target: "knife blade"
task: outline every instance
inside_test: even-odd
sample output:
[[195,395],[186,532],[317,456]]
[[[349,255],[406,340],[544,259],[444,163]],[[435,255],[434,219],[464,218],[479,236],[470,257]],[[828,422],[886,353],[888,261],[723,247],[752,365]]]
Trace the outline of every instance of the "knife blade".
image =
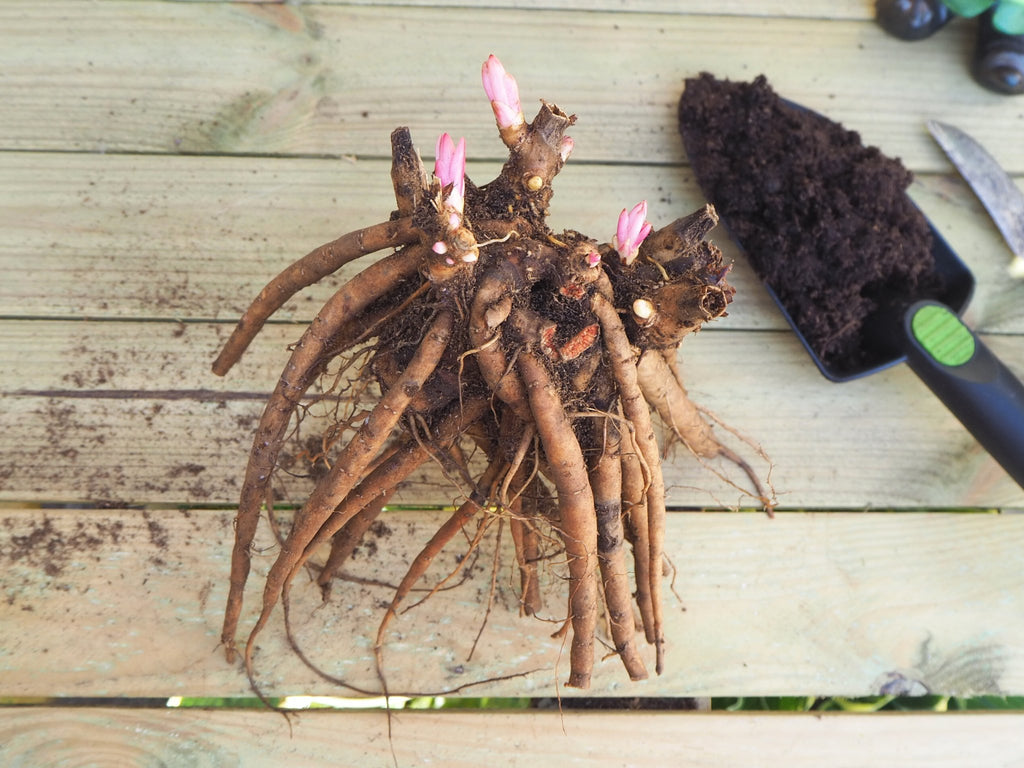
[[1008,270],[1013,277],[1024,278],[1024,194],[981,144],[957,127],[930,119],[927,126],[933,137],[968,183],[995,223],[1014,255]]

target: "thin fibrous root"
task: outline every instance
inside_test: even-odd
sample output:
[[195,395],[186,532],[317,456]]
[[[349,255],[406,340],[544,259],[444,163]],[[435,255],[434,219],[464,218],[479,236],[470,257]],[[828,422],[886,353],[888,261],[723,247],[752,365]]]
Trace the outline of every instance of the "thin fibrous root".
[[268,400],[255,435],[244,478],[235,523],[235,540],[232,554],[229,591],[221,639],[229,662],[235,658],[235,639],[245,585],[250,567],[250,550],[257,526],[261,507],[289,424],[296,407],[322,369],[326,346],[348,319],[363,309],[377,297],[416,271],[416,245],[383,259],[368,267],[337,291],[316,316],[295,347],[275,389]]
[[[419,439],[407,438],[391,457],[377,466],[336,509],[308,546],[304,557],[309,557],[317,547],[330,538],[332,542],[330,553],[318,580],[326,601],[329,597],[330,581],[350,556],[400,483],[430,458],[430,448],[443,452],[471,425],[486,412],[486,403],[481,397],[467,399],[462,407],[452,408],[435,426],[429,446]],[[352,508],[359,508],[358,513],[352,514]]]
[[510,531],[514,542],[515,553],[520,575],[520,613],[525,616],[533,616],[540,612],[542,605],[537,562],[540,556],[539,535],[531,520],[531,509],[532,499],[527,499],[520,495],[514,498],[511,503]]
[[774,503],[759,477],[749,463],[728,447],[722,444],[714,434],[711,425],[705,418],[700,408],[690,399],[677,374],[659,350],[646,350],[640,357],[637,363],[638,380],[645,398],[655,409],[662,421],[683,444],[698,458],[709,459],[719,456],[735,464],[746,474],[753,486],[753,495],[771,513]]
[[391,619],[397,615],[397,607],[427,570],[434,559],[459,531],[488,504],[496,483],[507,466],[501,462],[492,461],[480,479],[478,487],[435,533],[414,559],[398,587],[386,612],[379,625],[374,647],[379,677],[384,684],[383,665],[383,648],[386,631]]
[[[520,610],[523,615],[534,615],[541,609],[541,600],[537,564],[539,557],[539,535],[535,527],[533,518],[536,513],[535,498],[523,496],[535,477],[537,460],[535,448],[536,438],[535,424],[524,425],[517,449],[499,491],[498,499],[500,504],[508,509],[510,514],[510,529],[520,576]],[[524,462],[528,452],[534,459],[533,466],[527,466]],[[510,496],[513,484],[516,488]]]
[[308,545],[336,508],[362,478],[364,473],[394,429],[411,399],[434,371],[448,344],[454,320],[451,312],[444,310],[437,315],[398,382],[385,393],[348,444],[341,451],[328,473],[320,480],[304,506],[297,513],[293,526],[266,578],[262,610],[246,644],[245,658],[247,670],[251,671],[252,655],[255,639],[267,621],[288,578],[294,573],[293,569]]

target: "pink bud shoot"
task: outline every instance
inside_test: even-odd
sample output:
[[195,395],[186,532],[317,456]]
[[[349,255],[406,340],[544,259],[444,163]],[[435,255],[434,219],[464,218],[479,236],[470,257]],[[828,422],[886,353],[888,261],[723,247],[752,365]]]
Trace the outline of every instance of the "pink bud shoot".
[[482,78],[483,86],[492,106],[499,129],[503,130],[518,127],[526,122],[521,108],[517,83],[511,75],[507,73],[498,58],[492,54],[482,66]]
[[591,251],[586,257],[588,267],[593,268],[597,267],[601,262],[601,258],[599,253],[595,251]]
[[647,203],[644,199],[629,211],[623,209],[619,216],[616,234],[612,241],[612,245],[618,252],[624,264],[628,266],[636,259],[640,245],[652,230],[652,225],[646,221],[647,211]]
[[560,157],[563,163],[567,160],[574,148],[574,140],[568,136],[564,136],[561,142],[559,149]]
[[[451,185],[451,190],[445,199],[448,206],[456,211],[461,215],[464,208],[465,186],[466,148],[464,137],[456,146],[448,133],[442,133],[437,143],[434,175],[439,179],[443,189]],[[454,224],[452,229],[458,225]]]

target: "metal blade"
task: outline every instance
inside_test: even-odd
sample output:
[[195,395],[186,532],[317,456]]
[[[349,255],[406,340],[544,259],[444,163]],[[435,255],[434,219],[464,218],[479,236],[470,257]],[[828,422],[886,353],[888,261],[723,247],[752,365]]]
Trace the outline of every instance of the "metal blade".
[[971,187],[990,215],[1015,255],[1013,271],[1024,264],[1024,194],[995,160],[978,142],[962,131],[950,125],[929,119],[927,126],[935,139]]

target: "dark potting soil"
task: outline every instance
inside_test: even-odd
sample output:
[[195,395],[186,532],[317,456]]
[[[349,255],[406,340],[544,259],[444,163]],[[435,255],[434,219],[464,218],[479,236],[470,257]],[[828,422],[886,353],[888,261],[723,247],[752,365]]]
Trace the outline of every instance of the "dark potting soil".
[[894,295],[906,303],[936,291],[930,232],[926,220],[904,194],[913,177],[898,159],[887,158],[876,147],[865,147],[857,133],[819,115],[785,104],[761,75],[750,83],[719,80],[706,73],[687,81],[679,105],[679,127],[698,182],[760,277],[775,293],[815,353],[827,365],[839,371],[871,365],[873,354],[862,333],[865,318]]

